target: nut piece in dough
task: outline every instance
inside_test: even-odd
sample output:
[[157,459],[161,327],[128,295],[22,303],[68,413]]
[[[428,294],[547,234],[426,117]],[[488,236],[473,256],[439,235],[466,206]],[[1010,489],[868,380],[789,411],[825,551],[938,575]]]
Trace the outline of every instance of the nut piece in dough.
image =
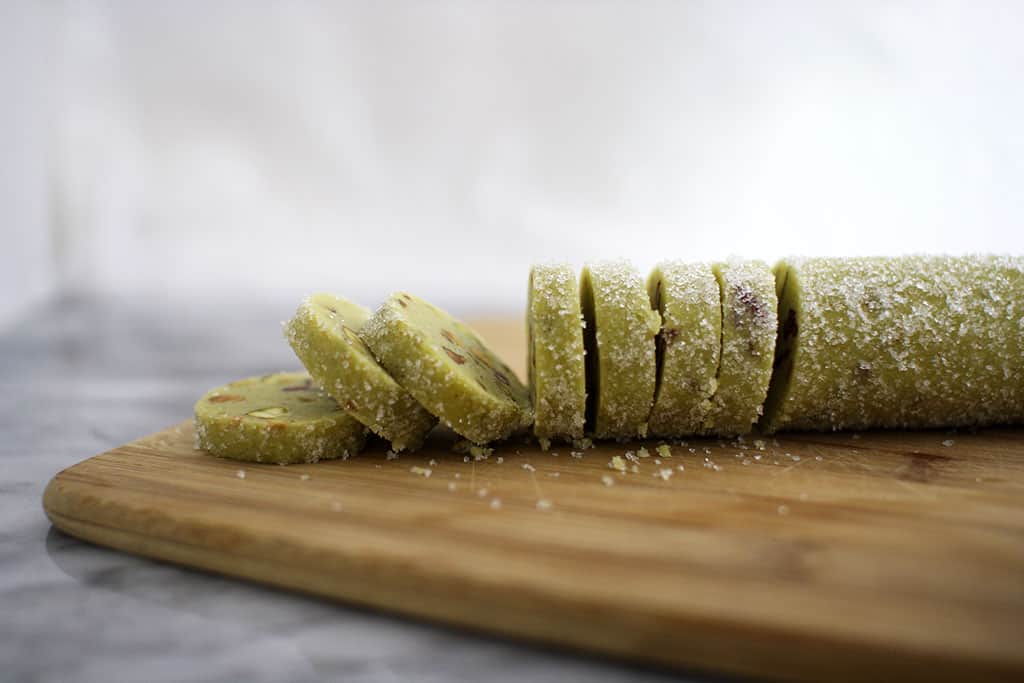
[[896,258],[788,258],[776,265],[780,303],[779,346],[776,353],[775,372],[763,422],[766,431],[786,429],[820,430],[970,426],[1024,422],[1024,258],[992,256],[940,257],[912,256]]
[[366,430],[359,422],[345,413],[334,400],[317,388],[311,377],[303,373],[280,373],[236,381],[210,391],[195,404],[195,424],[196,446],[215,456],[237,460],[276,464],[311,463],[324,459],[345,458],[358,453],[365,443]]
[[720,288],[722,320],[721,348],[716,392],[712,398],[712,407],[704,421],[704,433],[726,437],[748,433],[761,414],[771,378],[777,327],[777,297],[773,273],[767,265],[759,261],[730,260],[724,263],[715,263],[713,269]]
[[625,261],[612,261],[585,265],[581,277],[581,303],[586,325],[584,332],[588,389],[588,418],[594,437],[624,439],[647,436],[647,421],[653,402],[656,380],[656,357],[655,338],[661,326],[660,315],[651,309],[650,302],[643,280],[635,268]]
[[399,292],[390,296],[363,327],[361,336],[390,375],[429,411],[457,433],[474,443],[482,444],[507,437],[514,431],[533,424],[528,391],[508,366],[493,353],[473,330],[442,310],[419,298],[404,292]]
[[648,290],[652,305],[661,314],[662,326],[657,340],[658,360],[658,380],[654,406],[648,421],[650,435],[664,437],[682,437],[701,433],[702,424],[712,407],[711,398],[716,392],[721,343],[721,305],[719,288],[711,265],[706,263],[689,264],[670,260],[657,265],[648,278]]
[[534,411],[534,433],[540,440],[575,440],[584,437],[586,402],[585,356],[578,280],[572,268],[565,264],[533,265],[530,273],[527,312],[529,381]]
[[315,294],[304,300],[291,320],[285,324],[285,336],[313,379],[350,414],[377,434],[390,441],[394,452],[419,449],[436,420],[380,366],[359,335],[359,331],[370,317],[369,310],[342,298],[328,294]]

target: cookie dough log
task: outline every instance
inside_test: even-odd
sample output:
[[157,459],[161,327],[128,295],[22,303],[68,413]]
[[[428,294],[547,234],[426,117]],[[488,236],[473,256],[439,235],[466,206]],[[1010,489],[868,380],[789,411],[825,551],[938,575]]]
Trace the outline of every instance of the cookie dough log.
[[584,265],[581,280],[581,300],[585,323],[586,364],[588,388],[588,419],[593,435],[598,438],[627,439],[646,436],[656,383],[656,351],[655,338],[661,326],[660,314],[652,309],[643,279],[632,265],[623,260]]
[[362,328],[360,335],[386,370],[405,389],[425,408],[461,436],[475,443],[482,444],[507,437],[515,430],[529,427],[533,420],[528,391],[508,366],[489,350],[473,330],[442,310],[419,298],[404,292],[393,293]]
[[911,256],[898,258],[784,259],[776,268],[780,301],[780,342],[763,426],[770,431],[785,429],[820,430],[970,426],[1024,421],[1024,258],[988,256],[946,257]]
[[764,262],[731,260],[713,265],[713,271],[718,284],[721,303],[721,346],[716,390],[711,400],[711,407],[702,424],[705,434],[727,437],[749,433],[761,415],[771,379],[777,328],[777,294],[773,272]]
[[315,294],[303,301],[293,318],[285,324],[285,335],[296,354],[317,384],[324,388],[345,410],[375,433],[390,441],[394,452],[418,449],[437,420],[430,414],[381,367],[358,333],[370,316],[369,310],[339,297],[328,294]]
[[529,277],[527,318],[529,383],[534,411],[534,433],[543,445],[552,440],[572,441],[584,437],[586,401],[585,356],[579,289],[576,273],[567,264],[533,265]]
[[647,285],[652,307],[660,313],[662,322],[657,340],[658,378],[654,404],[648,422],[650,435],[662,437],[682,437],[701,433],[703,422],[712,407],[711,397],[716,393],[721,343],[721,305],[719,288],[712,266],[706,263],[690,264],[670,260],[656,266],[649,276]]
[[236,381],[210,391],[194,405],[196,446],[215,456],[238,460],[277,464],[312,463],[322,459],[345,458],[358,453],[365,443],[366,430],[358,421],[347,415],[335,401],[317,387],[311,377],[303,373],[280,373]]

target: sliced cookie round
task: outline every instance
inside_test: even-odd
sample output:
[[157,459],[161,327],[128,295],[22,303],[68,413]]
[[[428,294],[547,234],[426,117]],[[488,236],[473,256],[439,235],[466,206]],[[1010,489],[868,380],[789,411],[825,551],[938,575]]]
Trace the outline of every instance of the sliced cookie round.
[[527,322],[528,334],[528,362],[531,396],[534,409],[534,433],[543,444],[556,439],[570,441],[584,437],[586,401],[585,352],[578,280],[572,268],[565,264],[533,265],[529,277]]
[[489,350],[473,330],[444,311],[421,299],[404,292],[392,294],[361,329],[361,335],[385,370],[424,407],[457,433],[471,441],[480,444],[507,437],[515,430],[528,427],[533,421],[528,391],[508,366]]
[[763,422],[767,432],[783,429],[819,430],[972,426],[1024,422],[1024,258],[991,256],[940,257],[913,256],[894,258],[795,258],[782,260],[776,268],[780,298],[780,327],[775,372]]
[[291,320],[286,323],[284,329],[286,338],[313,379],[349,413],[375,433],[391,442],[393,451],[414,450],[420,447],[436,420],[382,368],[358,334],[370,315],[370,311],[343,298],[328,294],[315,294],[304,300]]
[[648,290],[652,307],[661,314],[662,324],[657,340],[658,376],[654,405],[648,420],[650,435],[662,437],[681,437],[699,434],[712,406],[711,398],[716,392],[721,343],[721,304],[719,287],[711,265],[706,263],[686,263],[671,261],[657,265],[648,278]]
[[245,461],[282,464],[311,463],[324,459],[345,458],[358,453],[365,443],[366,431],[362,424],[345,413],[333,399],[316,387],[311,377],[303,373],[280,373],[236,381],[210,391],[195,404],[195,424],[196,446],[215,456]]
[[588,421],[594,437],[624,439],[647,436],[647,421],[654,397],[656,381],[656,352],[655,339],[661,324],[659,312],[652,310],[643,280],[635,268],[624,260],[584,265],[581,279],[581,303],[586,326],[584,335],[585,341],[588,390]]
[[703,425],[704,433],[720,436],[735,436],[748,433],[762,413],[771,378],[777,327],[777,298],[774,274],[767,265],[759,261],[731,260],[725,263],[714,263],[713,270],[720,289],[722,320],[721,348],[716,392],[712,398],[712,405]]

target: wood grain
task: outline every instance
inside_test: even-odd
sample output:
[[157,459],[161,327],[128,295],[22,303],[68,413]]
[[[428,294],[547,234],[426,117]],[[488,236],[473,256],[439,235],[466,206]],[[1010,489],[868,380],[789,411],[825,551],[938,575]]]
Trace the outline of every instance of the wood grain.
[[[633,473],[609,470],[609,459],[641,444],[601,444],[574,458],[564,446],[547,454],[522,441],[506,442],[484,461],[465,461],[448,434],[437,434],[422,453],[387,461],[383,444],[352,460],[286,468],[220,461],[192,449],[192,429],[187,422],[80,463],[58,474],[45,490],[44,508],[55,525],[75,536],[133,553],[432,620],[661,665],[797,680],[921,677],[936,679],[1020,679],[1024,673],[1024,430],[1008,427],[952,436],[941,432],[785,435],[761,444],[692,440],[658,463],[653,441]],[[487,338],[521,370],[521,325],[480,325]],[[413,466],[431,469],[429,478],[410,471]]]

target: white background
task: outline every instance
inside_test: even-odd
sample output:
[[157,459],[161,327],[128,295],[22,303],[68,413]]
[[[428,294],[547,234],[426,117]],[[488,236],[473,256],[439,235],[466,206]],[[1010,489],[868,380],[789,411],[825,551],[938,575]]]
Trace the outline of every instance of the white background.
[[789,3],[747,2],[482,2],[340,3],[320,2],[5,2],[0,10],[0,322],[56,291],[155,295],[189,302],[219,287],[218,299],[256,296],[275,305],[323,288],[373,304],[393,288],[408,288],[463,312],[516,310],[522,305],[528,265],[536,260],[628,257],[645,270],[661,258],[710,259],[734,254],[771,260],[787,253],[847,255],[917,252],[1024,251],[1024,2]]

